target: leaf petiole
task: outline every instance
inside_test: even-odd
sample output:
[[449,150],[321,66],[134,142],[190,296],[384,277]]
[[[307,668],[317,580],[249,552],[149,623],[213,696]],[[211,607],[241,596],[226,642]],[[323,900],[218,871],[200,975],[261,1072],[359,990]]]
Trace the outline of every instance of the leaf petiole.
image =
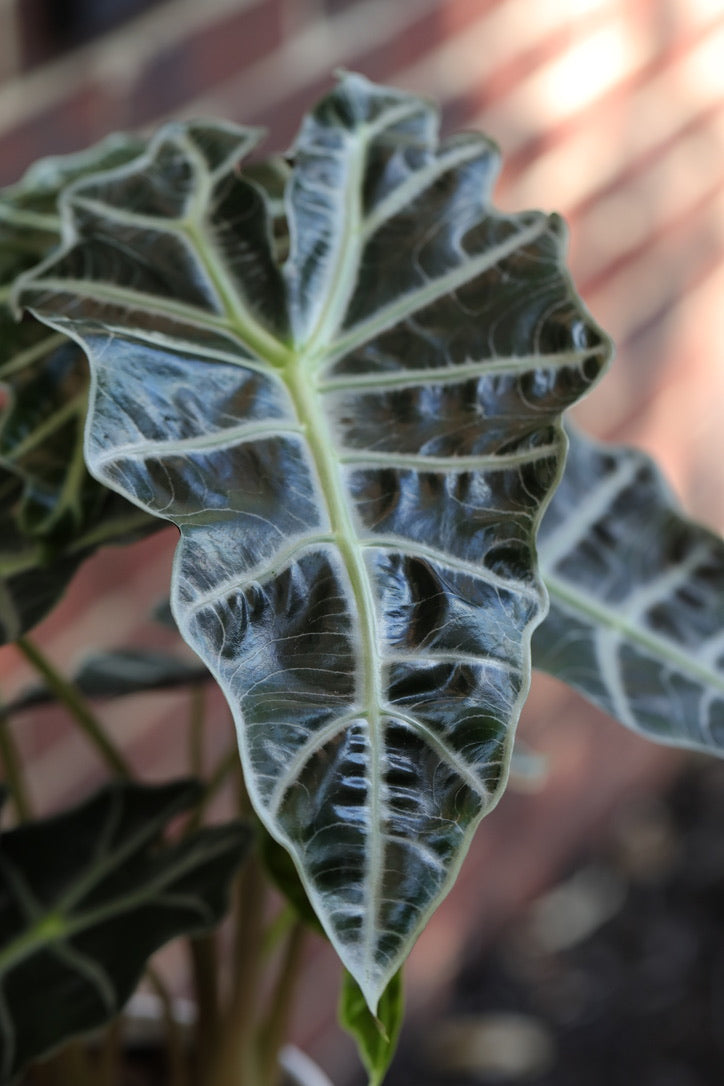
[[26,637],[19,637],[15,643],[19,650],[31,664],[104,760],[111,771],[117,776],[128,779],[133,775],[130,765],[113,743],[100,722],[79,690],[61,675],[33,641]]

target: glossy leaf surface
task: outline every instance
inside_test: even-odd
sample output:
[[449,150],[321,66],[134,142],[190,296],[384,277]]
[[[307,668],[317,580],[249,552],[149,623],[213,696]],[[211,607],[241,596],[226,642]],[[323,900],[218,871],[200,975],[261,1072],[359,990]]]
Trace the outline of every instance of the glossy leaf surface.
[[80,563],[102,543],[134,537],[134,533],[151,530],[154,524],[92,478],[84,467],[82,446],[89,383],[86,360],[78,346],[28,315],[18,323],[10,309],[10,292],[15,278],[47,255],[59,242],[60,220],[57,203],[63,188],[84,175],[129,161],[142,150],[142,141],[118,135],[80,154],[45,160],[36,164],[17,185],[0,192],[0,644],[13,640],[37,622],[55,603]]
[[24,1066],[72,1036],[98,1027],[117,1013],[131,993],[151,953],[174,936],[205,930],[219,922],[226,908],[228,887],[249,842],[249,833],[240,823],[202,830],[162,848],[158,840],[170,820],[198,800],[201,787],[186,781],[155,787],[119,783],[104,790],[83,805],[48,820],[28,823],[2,834],[0,852],[0,1084],[9,1083]]
[[159,134],[142,164],[76,187],[69,202],[65,253],[27,282],[21,299],[55,327],[78,338],[92,361],[93,389],[86,455],[94,475],[181,529],[172,598],[178,627],[216,675],[234,712],[249,793],[263,822],[294,858],[310,899],[332,941],[372,1007],[457,871],[474,828],[504,787],[514,726],[529,682],[529,637],[545,606],[532,551],[537,520],[562,467],[560,412],[589,387],[607,360],[609,344],[583,311],[562,265],[563,229],[559,219],[535,212],[503,215],[489,205],[498,155],[484,138],[469,134],[438,144],[436,113],[421,100],[348,75],[303,123],[285,183],[284,221],[277,190],[285,171],[243,173],[237,165],[259,134],[224,124],[171,125]]
[[593,442],[572,431],[570,451],[564,477],[545,516],[539,533],[539,558],[550,595],[550,613],[533,637],[533,664],[573,686],[622,723],[654,740],[724,755],[724,540],[683,516],[660,472],[647,456],[635,450]]

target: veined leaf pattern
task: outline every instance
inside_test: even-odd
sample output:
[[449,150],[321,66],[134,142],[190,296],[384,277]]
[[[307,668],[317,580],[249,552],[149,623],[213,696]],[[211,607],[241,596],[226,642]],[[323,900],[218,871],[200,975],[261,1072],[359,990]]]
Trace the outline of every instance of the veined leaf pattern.
[[[135,649],[122,649],[92,654],[83,660],[71,678],[72,684],[88,699],[105,699],[172,689],[182,686],[197,686],[210,680],[208,669],[198,660],[190,662],[175,654],[147,648]],[[54,695],[44,684],[32,686],[3,706],[2,713],[7,716],[54,701]]]
[[57,202],[62,189],[80,177],[127,162],[141,152],[144,142],[135,137],[118,135],[78,154],[42,160],[33,166],[18,184],[0,191],[0,499],[2,514],[0,525],[0,644],[14,640],[41,619],[59,598],[76,569],[101,543],[132,539],[158,525],[88,475],[83,458],[83,438],[88,392],[87,364],[79,346],[28,315],[19,322],[10,308],[10,293],[16,277],[48,255],[60,242],[60,219]]
[[550,596],[550,612],[533,639],[533,664],[568,683],[626,726],[662,742],[724,755],[724,540],[683,516],[667,484],[650,458],[634,449],[600,444],[571,431],[571,446],[564,475],[543,521],[539,535],[539,559]]
[[338,952],[373,1007],[431,912],[452,883],[475,826],[504,787],[514,727],[529,681],[529,637],[546,604],[534,563],[534,535],[543,506],[560,473],[563,451],[559,414],[591,385],[608,359],[610,345],[579,304],[563,266],[564,230],[559,218],[534,212],[506,216],[489,205],[498,153],[483,137],[466,134],[438,144],[436,110],[419,99],[348,75],[302,124],[285,188],[285,225],[275,187],[237,165],[259,134],[224,124],[172,125],[159,132],[142,164],[75,187],[68,197],[66,251],[25,284],[21,300],[55,327],[76,337],[89,355],[94,379],[85,453],[94,475],[182,530],[171,600],[180,630],[218,678],[234,712],[247,786],[262,821],[292,854],[312,903]]
[[25,488],[17,516],[20,527],[31,536],[49,535],[63,518],[77,525],[84,524],[84,505],[90,500],[83,490],[98,491],[97,483],[87,476],[82,457],[82,433],[86,412],[88,380],[83,355],[76,345],[29,316],[18,322],[9,305],[11,287],[17,276],[43,259],[59,243],[61,224],[57,204],[61,191],[78,178],[131,161],[141,153],[144,143],[136,137],[116,135],[81,153],[41,160],[33,166],[17,184],[0,191],[0,380],[8,403],[0,416],[0,461],[24,480]]
[[42,1056],[71,1037],[102,1025],[118,1013],[131,993],[151,953],[176,935],[205,931],[219,922],[226,909],[229,884],[251,842],[251,831],[239,822],[198,831],[161,848],[160,837],[170,821],[198,800],[203,787],[190,780],[152,787],[125,783],[112,784],[81,805],[51,818],[26,823],[2,835],[0,851],[0,1085],[9,1084],[27,1063]]

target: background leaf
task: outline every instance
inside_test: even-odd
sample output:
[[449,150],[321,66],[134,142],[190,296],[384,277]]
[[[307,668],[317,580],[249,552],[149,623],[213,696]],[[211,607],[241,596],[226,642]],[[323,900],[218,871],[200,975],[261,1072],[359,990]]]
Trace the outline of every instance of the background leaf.
[[10,292],[15,278],[47,255],[59,242],[60,220],[57,203],[65,186],[90,172],[106,169],[137,157],[144,145],[140,139],[116,135],[79,154],[44,160],[32,167],[18,184],[0,192],[0,644],[14,640],[33,625],[56,603],[78,566],[103,542],[126,542],[158,526],[91,477],[84,466],[82,448],[89,378],[84,355],[76,344],[57,334],[29,315],[19,322],[10,310]]
[[[484,138],[467,134],[439,144],[435,110],[418,99],[348,75],[303,123],[289,172],[279,167],[274,184],[256,168],[247,177],[237,164],[259,135],[227,124],[172,125],[159,133],[141,162],[77,184],[69,195],[67,248],[24,284],[23,301],[60,331],[72,333],[87,350],[95,376],[86,456],[95,475],[143,507],[178,524],[183,535],[175,566],[173,608],[180,630],[218,678],[235,715],[247,787],[261,820],[293,856],[308,896],[340,955],[373,1006],[458,869],[474,827],[495,802],[505,782],[513,730],[529,682],[529,637],[544,604],[532,546],[539,516],[562,465],[561,412],[597,378],[609,355],[609,343],[584,312],[562,265],[563,227],[556,216],[499,214],[489,203],[498,155]],[[287,176],[284,227],[276,185]]]
[[310,929],[324,937],[325,933],[314,910],[311,905],[304,887],[289,852],[278,843],[262,825],[257,829],[257,846],[259,857],[267,874],[277,888],[294,910],[296,914]]
[[28,534],[21,528],[18,510],[23,500],[24,484],[18,476],[0,467],[0,646],[14,641],[43,618],[61,598],[68,584],[82,563],[104,544],[131,543],[158,528],[159,522],[143,514],[114,492],[99,486],[98,493],[102,498],[89,525],[64,542],[54,537],[46,538]]
[[724,540],[684,516],[654,463],[643,453],[622,447],[602,445],[573,432],[564,477],[546,514],[539,535],[539,559],[550,596],[550,613],[532,640],[534,665],[568,683],[626,726],[659,741],[724,755]]
[[404,1002],[403,979],[401,970],[391,979],[380,999],[376,1016],[370,1012],[363,994],[353,977],[345,969],[343,976],[339,1007],[339,1018],[341,1026],[355,1039],[360,1057],[369,1075],[369,1086],[381,1086],[395,1052],[404,1015]]
[[[173,654],[149,649],[127,649],[98,653],[86,658],[71,678],[73,685],[87,698],[114,698],[187,686],[209,681],[211,677],[209,671],[202,663],[187,660]],[[53,702],[54,696],[45,686],[33,686],[4,706],[4,714],[8,716],[35,706]]]
[[198,800],[202,788],[193,782],[185,781],[154,787],[123,783],[110,786],[79,807],[52,818],[23,825],[2,835],[0,853],[0,1083],[7,1084],[27,1064],[72,1036],[100,1026],[118,1012],[131,993],[151,952],[176,935],[206,930],[217,923],[226,909],[228,887],[250,841],[250,832],[239,823],[197,831],[174,844],[159,848],[159,837],[171,819]]

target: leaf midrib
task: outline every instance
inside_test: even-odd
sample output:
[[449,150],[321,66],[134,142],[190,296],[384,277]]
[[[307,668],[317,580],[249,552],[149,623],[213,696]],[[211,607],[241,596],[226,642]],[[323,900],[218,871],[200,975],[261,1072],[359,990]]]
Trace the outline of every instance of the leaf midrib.
[[367,722],[369,749],[368,788],[369,830],[367,841],[367,877],[370,899],[362,919],[365,966],[370,969],[375,953],[375,938],[382,863],[380,837],[376,829],[381,820],[380,766],[381,756],[381,713],[382,697],[377,616],[372,587],[341,474],[342,464],[337,456],[315,376],[315,359],[328,350],[338,331],[357,280],[362,243],[362,216],[361,195],[368,140],[373,132],[367,129],[365,136],[352,144],[342,216],[342,236],[327,280],[331,285],[311,335],[286,368],[285,377],[300,423],[305,426],[307,442],[315,467],[338,551],[348,577],[357,615],[359,648],[355,654],[360,681],[357,691],[361,714]]
[[[128,892],[87,910],[74,913],[70,911],[80,894],[85,895],[109,873],[105,870],[97,874],[100,865],[92,870],[93,880],[88,886],[85,879],[80,889],[74,885],[67,901],[62,900],[54,907],[43,912],[23,933],[0,950],[0,976],[12,969],[22,961],[45,946],[66,942],[89,929],[105,923],[119,915],[136,910],[151,900],[159,907],[170,907],[169,903],[179,902],[182,895],[170,895],[164,900],[165,887],[197,868],[206,865],[217,856],[229,851],[236,844],[231,837],[225,837],[213,842],[205,841],[203,855],[194,849],[175,857],[173,862],[147,879],[137,890]],[[183,896],[187,903],[198,902],[197,912],[203,916],[205,903],[201,895],[187,894]],[[111,871],[125,863],[126,857],[121,855],[117,862],[105,866]]]
[[673,643],[653,632],[647,631],[639,624],[621,616],[615,608],[596,600],[590,593],[584,594],[554,575],[546,572],[544,579],[551,601],[559,603],[562,608],[582,616],[595,630],[606,629],[618,636],[621,640],[647,653],[663,664],[667,664],[687,676],[713,688],[724,696],[724,675],[714,669],[702,666],[689,654],[679,651]]

